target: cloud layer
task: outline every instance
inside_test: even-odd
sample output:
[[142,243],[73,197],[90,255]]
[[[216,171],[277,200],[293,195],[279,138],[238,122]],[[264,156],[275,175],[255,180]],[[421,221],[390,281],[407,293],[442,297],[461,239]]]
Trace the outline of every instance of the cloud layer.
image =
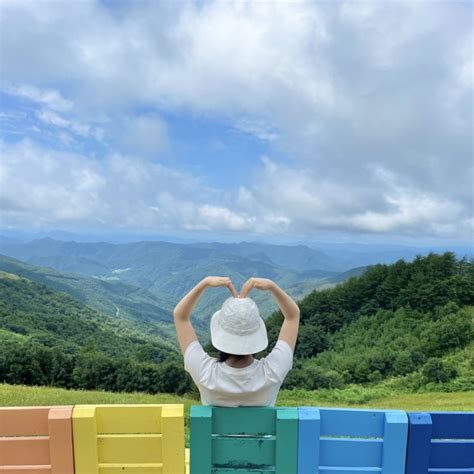
[[[303,235],[309,237],[325,230],[469,239],[473,228],[473,160],[472,135],[473,101],[471,3],[458,2],[219,2],[26,2],[2,1],[2,88],[5,106],[2,114],[1,223],[14,227],[83,225],[107,227]],[[181,146],[176,129],[181,120],[211,120],[263,142],[269,151],[252,164],[247,182],[209,184],[166,159]]]

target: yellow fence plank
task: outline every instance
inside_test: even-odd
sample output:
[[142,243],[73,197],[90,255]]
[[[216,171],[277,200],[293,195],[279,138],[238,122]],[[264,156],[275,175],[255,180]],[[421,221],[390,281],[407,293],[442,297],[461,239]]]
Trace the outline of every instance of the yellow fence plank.
[[119,472],[134,474],[185,474],[184,431],[184,405],[154,405],[76,405],[73,412],[74,445],[76,460],[76,474],[114,474]]
[[74,447],[75,469],[75,474],[99,474],[97,438],[96,419],[96,407],[92,405],[76,405],[73,410],[73,433]]

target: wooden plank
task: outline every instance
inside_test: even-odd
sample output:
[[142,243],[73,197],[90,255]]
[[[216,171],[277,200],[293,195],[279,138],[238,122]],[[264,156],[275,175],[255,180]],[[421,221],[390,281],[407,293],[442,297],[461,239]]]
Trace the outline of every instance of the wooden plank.
[[275,459],[276,443],[274,438],[271,439],[263,437],[256,438],[254,437],[238,436],[240,437],[217,437],[212,440],[212,463],[214,467],[237,467],[249,469],[250,468],[259,468],[275,464]]
[[342,409],[320,408],[321,422],[321,436],[326,437],[334,437],[343,436],[354,438],[359,437],[364,438],[383,438],[385,415],[385,411],[375,410],[351,409]]
[[50,408],[48,419],[49,435],[49,447],[52,470],[52,474],[74,474],[73,446],[72,435],[72,405],[59,408]]
[[48,436],[48,416],[50,407],[2,407],[0,410],[0,436]]
[[73,416],[72,420],[73,426],[73,440],[74,448],[75,474],[99,474],[97,438],[96,413],[96,407],[93,405],[76,405],[73,410]]
[[406,413],[402,411],[387,411],[385,414],[384,435],[382,461],[382,474],[404,474],[405,468],[406,455],[408,431],[408,418]]
[[275,462],[276,470],[276,474],[280,474],[297,473],[298,445],[298,408],[282,408],[280,407],[276,409],[277,413],[276,440],[276,457]]
[[98,453],[98,460],[99,464],[103,464],[110,463],[117,464],[121,463],[126,464],[141,464],[162,462],[162,434],[119,434],[117,435],[98,435],[97,439]]
[[430,469],[444,468],[459,469],[459,468],[470,469],[474,472],[474,440],[465,441],[454,440],[450,441],[432,441],[431,447]]
[[433,426],[432,439],[474,439],[474,412],[432,412],[431,415]]
[[236,410],[235,408],[213,407],[212,426],[212,432],[216,434],[242,434],[251,435],[272,434],[276,434],[276,410],[272,407],[240,407]]
[[2,465],[32,465],[50,465],[49,441],[49,437],[45,436],[31,437],[6,437],[0,438],[0,461]]
[[210,473],[212,465],[211,461],[212,457],[212,420],[213,408],[209,406],[201,406],[193,405],[190,410],[190,474],[199,474]]
[[408,413],[409,426],[406,461],[405,474],[428,474],[429,470],[432,430],[432,420],[429,413]]
[[300,407],[298,410],[299,425],[298,426],[298,474],[317,474],[319,467],[319,451],[320,429],[320,413],[319,409],[310,407]]
[[342,438],[321,438],[320,443],[320,466],[331,466],[339,468],[345,467],[354,468],[381,467],[383,442],[378,439],[369,440]]
[[253,469],[249,469],[235,468],[236,469],[228,468],[218,468],[212,469],[211,474],[275,474],[275,467],[269,467],[268,469],[262,468]]
[[234,468],[236,469],[228,468],[218,468],[212,469],[211,474],[275,474],[275,467],[270,467],[267,469],[263,468],[253,469],[248,469]]
[[161,414],[162,406],[157,404],[143,405],[133,405],[135,404],[123,405],[118,404],[116,405],[96,405],[97,429],[97,433],[104,434],[150,433],[162,433],[161,420]]
[[163,474],[163,467],[161,463],[157,463],[141,464],[139,463],[135,464],[131,463],[127,464],[120,463],[118,464],[99,464],[99,470],[100,474]]
[[321,466],[319,469],[318,474],[377,474],[381,474],[381,468],[377,467],[371,468],[366,467],[364,468],[349,468],[333,467]]
[[161,421],[163,437],[162,438],[162,452],[163,474],[185,473],[185,444],[184,421],[184,405],[171,405],[162,407],[162,417]]
[[32,466],[27,465],[25,466],[0,466],[0,473],[3,474],[51,474],[51,465],[36,465]]

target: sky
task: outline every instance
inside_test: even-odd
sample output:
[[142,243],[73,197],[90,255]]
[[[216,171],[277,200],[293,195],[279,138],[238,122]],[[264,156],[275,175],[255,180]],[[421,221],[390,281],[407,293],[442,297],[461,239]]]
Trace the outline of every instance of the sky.
[[267,239],[416,242],[472,242],[474,225],[473,154],[473,3],[469,1],[335,1],[331,2],[267,1],[52,1],[0,0],[0,230],[18,230],[128,233],[193,236],[205,239]]

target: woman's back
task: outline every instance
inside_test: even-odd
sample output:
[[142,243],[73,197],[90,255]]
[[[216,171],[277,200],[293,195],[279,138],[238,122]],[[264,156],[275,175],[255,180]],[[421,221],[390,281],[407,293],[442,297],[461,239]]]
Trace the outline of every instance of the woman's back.
[[225,362],[220,362],[206,353],[199,342],[195,341],[188,346],[184,356],[184,367],[190,374],[198,388],[201,395],[202,405],[229,406],[274,406],[282,382],[292,367],[293,355],[291,348],[285,341],[280,340],[268,356],[259,360],[255,359],[248,367],[238,368],[232,367]]
[[[252,277],[243,286],[239,295],[228,277],[215,277],[209,276],[200,281],[193,289],[184,296],[175,308],[173,313],[179,345],[184,358],[185,369],[189,372],[198,388],[204,405],[225,406],[274,406],[280,388],[287,374],[292,367],[293,355],[298,333],[300,314],[298,305],[275,283],[269,279]],[[226,299],[221,308],[212,315],[210,323],[211,343],[227,360],[219,361],[205,352],[200,344],[190,321],[190,314],[207,287],[227,286],[233,295]],[[262,352],[269,345],[265,323],[261,317],[256,303],[246,295],[253,288],[271,292],[277,302],[284,318],[276,345],[269,355],[259,360],[254,359],[251,355]]]

